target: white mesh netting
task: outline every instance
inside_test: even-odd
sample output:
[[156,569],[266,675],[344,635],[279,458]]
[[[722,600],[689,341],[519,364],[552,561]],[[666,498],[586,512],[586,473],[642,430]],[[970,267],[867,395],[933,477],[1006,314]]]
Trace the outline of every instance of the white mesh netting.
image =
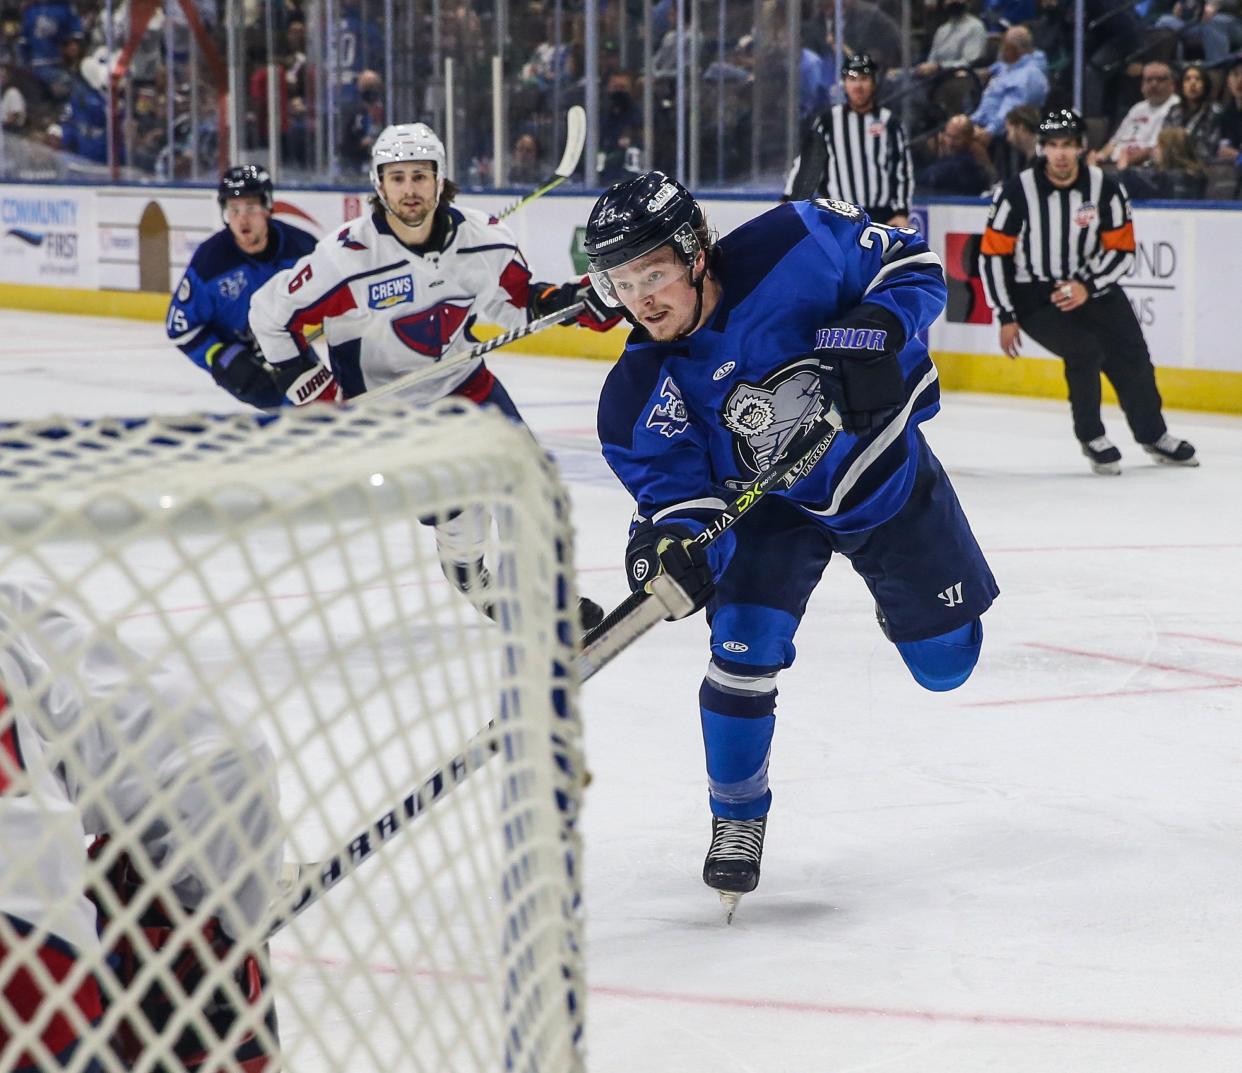
[[[582,987],[576,819],[582,771],[567,608],[575,602],[566,498],[555,472],[525,431],[493,414],[444,406],[430,412],[387,403],[354,410],[132,422],[22,424],[0,428],[0,833],[0,1069],[393,1071],[570,1073],[581,1068]],[[429,520],[482,508],[493,516],[487,548],[493,622],[444,579]]]

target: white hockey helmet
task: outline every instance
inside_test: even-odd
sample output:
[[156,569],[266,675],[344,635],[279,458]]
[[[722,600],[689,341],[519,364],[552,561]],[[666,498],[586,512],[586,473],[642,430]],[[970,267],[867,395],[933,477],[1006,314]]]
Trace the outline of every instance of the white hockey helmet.
[[443,190],[447,159],[444,145],[432,129],[423,123],[389,125],[380,133],[373,144],[369,174],[374,189],[381,202],[387,207],[381,188],[380,173],[384,165],[397,162],[432,161],[436,164],[437,184],[437,195]]

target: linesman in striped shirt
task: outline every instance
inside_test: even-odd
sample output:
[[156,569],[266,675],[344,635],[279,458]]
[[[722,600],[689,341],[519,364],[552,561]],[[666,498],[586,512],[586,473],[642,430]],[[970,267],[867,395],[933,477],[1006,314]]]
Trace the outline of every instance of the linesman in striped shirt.
[[1120,451],[1107,437],[1101,416],[1101,371],[1112,384],[1135,439],[1158,462],[1197,467],[1194,446],[1168,433],[1150,356],[1139,323],[1119,282],[1135,262],[1135,240],[1128,194],[1118,180],[1081,161],[1085,127],[1081,116],[1068,108],[1048,112],[1039,126],[1040,157],[1012,178],[995,195],[981,246],[980,272],[988,302],[1000,321],[1000,347],[1011,358],[1017,357],[1021,343],[1020,330],[1063,359],[1075,434],[1095,473],[1120,474]]
[[869,55],[861,52],[850,57],[843,67],[843,80],[847,102],[834,105],[817,117],[804,138],[799,157],[794,162],[786,184],[784,201],[825,197],[859,206],[876,222],[894,226],[907,226],[913,181],[911,160],[906,136],[899,120],[890,109],[877,106],[877,67]]

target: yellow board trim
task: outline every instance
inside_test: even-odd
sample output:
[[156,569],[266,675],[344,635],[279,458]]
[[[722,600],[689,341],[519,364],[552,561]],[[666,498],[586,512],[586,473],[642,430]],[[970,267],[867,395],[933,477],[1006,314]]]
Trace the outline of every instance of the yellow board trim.
[[164,321],[170,300],[170,295],[146,292],[109,290],[93,290],[81,288],[57,288],[35,285],[1,283],[0,288],[0,307],[32,311],[115,317],[152,321]]
[[[1012,360],[996,355],[933,351],[943,390],[966,391],[1064,399],[1066,394],[1062,363],[1056,359],[1022,358]],[[167,295],[146,292],[68,288],[0,283],[0,308],[163,321],[170,301]],[[1157,380],[1165,405],[1171,408],[1242,414],[1242,372],[1172,367],[1157,367]],[[614,361],[623,350],[629,327],[623,326],[601,334],[575,327],[556,327],[511,344],[506,351]],[[499,328],[479,326],[478,337],[485,339],[499,333]],[[1116,398],[1106,380],[1103,397],[1115,403]]]
[[[1046,358],[1020,358],[1011,360],[1003,356],[934,351],[932,356],[938,367],[942,388],[951,391],[966,391],[1066,399],[1067,393],[1061,360]],[[1158,366],[1156,370],[1157,382],[1164,403],[1168,408],[1242,414],[1242,372]],[[1103,382],[1103,397],[1114,404],[1117,398],[1106,378]]]

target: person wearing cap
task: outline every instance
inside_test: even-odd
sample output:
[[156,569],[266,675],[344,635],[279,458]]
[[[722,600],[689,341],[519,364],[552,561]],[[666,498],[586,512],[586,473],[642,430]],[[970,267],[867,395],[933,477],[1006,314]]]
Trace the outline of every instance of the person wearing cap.
[[1098,167],[1082,163],[1086,126],[1077,111],[1061,108],[1045,114],[1039,128],[1040,157],[997,190],[982,240],[979,267],[987,300],[1000,324],[1000,350],[1011,358],[1019,356],[1022,331],[1063,360],[1076,438],[1094,473],[1119,475],[1121,452],[1107,436],[1101,415],[1101,372],[1111,382],[1135,439],[1156,462],[1185,466],[1199,465],[1194,446],[1168,433],[1152,363],[1139,322],[1120,284],[1134,264],[1136,245],[1129,198],[1123,185]]
[[822,197],[859,206],[874,222],[903,227],[908,221],[913,184],[911,159],[906,135],[896,114],[877,103],[877,65],[867,53],[855,53],[842,67],[846,102],[829,107],[811,124],[788,176],[782,201]]

